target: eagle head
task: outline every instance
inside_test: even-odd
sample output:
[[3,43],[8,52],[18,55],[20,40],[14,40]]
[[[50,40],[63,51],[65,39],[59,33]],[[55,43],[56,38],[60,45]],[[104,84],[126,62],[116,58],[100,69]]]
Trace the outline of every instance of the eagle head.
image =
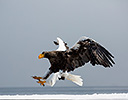
[[38,58],[40,59],[43,58],[48,58],[49,54],[49,52],[41,52],[43,53],[39,54]]

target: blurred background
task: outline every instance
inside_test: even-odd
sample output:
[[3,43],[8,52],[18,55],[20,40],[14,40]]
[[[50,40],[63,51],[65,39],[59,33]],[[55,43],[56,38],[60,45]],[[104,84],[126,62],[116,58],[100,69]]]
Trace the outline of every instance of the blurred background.
[[[128,78],[127,80],[128,72],[127,60],[128,52],[128,38],[127,40],[128,34],[128,0],[0,0],[0,87],[39,87],[39,84],[35,83],[37,82],[30,77],[34,75],[43,76],[47,72],[50,65],[47,59],[43,59],[39,60],[38,55],[43,51],[49,51],[56,50],[58,47],[53,44],[53,40],[56,40],[56,37],[60,37],[66,42],[68,43],[68,46],[72,47],[81,36],[86,36],[94,39],[101,44],[106,48],[114,55],[115,59],[114,59],[116,63],[113,68],[105,68],[101,66],[94,66],[93,68],[91,64],[87,64],[83,67],[76,69],[73,73],[81,76],[84,80],[84,86],[128,86]],[[63,86],[76,86],[73,82],[67,81],[58,81],[54,87]]]

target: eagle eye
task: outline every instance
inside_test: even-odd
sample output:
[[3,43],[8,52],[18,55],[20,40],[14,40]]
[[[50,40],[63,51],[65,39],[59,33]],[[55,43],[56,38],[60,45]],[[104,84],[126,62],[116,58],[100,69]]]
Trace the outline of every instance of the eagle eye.
[[41,53],[44,54],[44,52]]

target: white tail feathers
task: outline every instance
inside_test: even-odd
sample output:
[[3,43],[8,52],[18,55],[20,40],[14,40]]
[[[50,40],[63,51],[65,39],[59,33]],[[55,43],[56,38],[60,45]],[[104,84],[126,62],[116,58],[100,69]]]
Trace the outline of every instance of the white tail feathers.
[[69,74],[67,78],[67,80],[70,80],[80,86],[84,85],[83,84],[83,79],[81,79],[81,77],[77,75]]
[[66,72],[67,73],[62,73],[62,77],[63,75],[66,79],[71,81],[75,83],[80,86],[84,85],[83,84],[83,79],[80,77],[82,76],[70,74]]

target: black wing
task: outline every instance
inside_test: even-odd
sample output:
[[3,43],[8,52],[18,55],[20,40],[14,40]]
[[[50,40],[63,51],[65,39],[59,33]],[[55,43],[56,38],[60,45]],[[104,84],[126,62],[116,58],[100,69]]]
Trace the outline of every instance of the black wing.
[[84,38],[80,40],[79,40],[74,47],[66,51],[67,58],[67,62],[70,66],[67,67],[68,71],[71,71],[78,67],[79,67],[85,64],[86,63],[90,62],[94,67],[95,64],[99,65],[103,65],[105,67],[110,67],[114,65],[111,65],[116,63],[111,59],[115,57],[114,56],[102,46],[93,40],[88,38]]

